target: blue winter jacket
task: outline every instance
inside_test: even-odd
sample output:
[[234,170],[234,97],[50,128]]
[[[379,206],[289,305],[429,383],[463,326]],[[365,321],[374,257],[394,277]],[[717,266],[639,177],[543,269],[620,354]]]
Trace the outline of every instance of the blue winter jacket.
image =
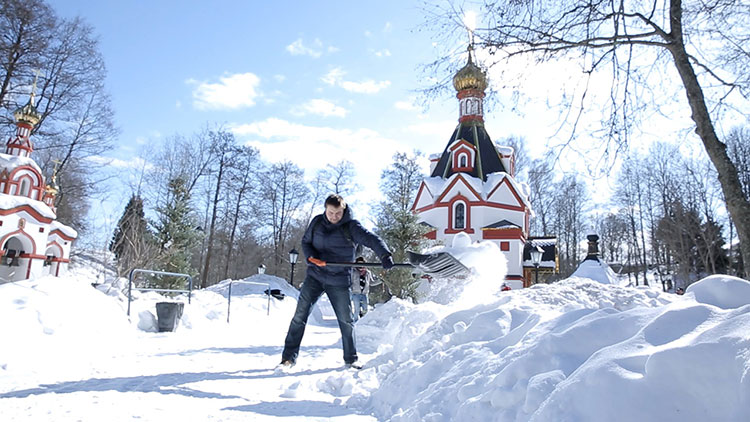
[[[379,237],[366,229],[356,220],[352,218],[350,209],[348,205],[341,220],[335,224],[329,222],[324,213],[313,218],[302,239],[302,249],[307,258],[311,257],[329,262],[353,262],[355,258],[356,245],[363,245],[373,250],[381,259],[390,253],[385,244]],[[348,287],[351,282],[351,267],[319,267],[307,261],[308,265],[307,273],[325,285]],[[348,238],[344,227],[348,227]]]

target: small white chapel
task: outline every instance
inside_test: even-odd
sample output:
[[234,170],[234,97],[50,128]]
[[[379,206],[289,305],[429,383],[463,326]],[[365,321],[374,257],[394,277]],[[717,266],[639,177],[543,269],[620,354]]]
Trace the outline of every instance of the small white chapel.
[[[506,257],[508,272],[504,281],[511,281],[514,287],[526,287],[531,284],[530,275],[529,247],[536,247],[538,242],[529,237],[530,219],[532,213],[528,185],[515,180],[515,158],[513,148],[497,144],[491,140],[485,129],[483,101],[488,82],[485,72],[475,64],[470,46],[468,63],[454,75],[453,85],[457,92],[459,111],[458,125],[451,135],[443,153],[430,155],[430,176],[423,180],[411,209],[420,217],[421,223],[430,227],[426,237],[451,245],[456,233],[466,233],[474,241],[490,241],[496,244]],[[555,266],[555,252],[553,243],[539,246],[544,250],[543,266]]]
[[34,88],[27,104],[15,110],[16,130],[15,136],[11,136],[6,145],[5,153],[0,153],[0,242],[2,253],[0,260],[0,283],[15,281],[49,275],[59,276],[66,271],[70,260],[70,253],[73,242],[77,237],[77,231],[56,221],[56,212],[54,204],[58,190],[54,175],[50,184],[46,184],[41,169],[31,157],[33,150],[33,144],[30,138],[32,130],[42,117],[34,107]]

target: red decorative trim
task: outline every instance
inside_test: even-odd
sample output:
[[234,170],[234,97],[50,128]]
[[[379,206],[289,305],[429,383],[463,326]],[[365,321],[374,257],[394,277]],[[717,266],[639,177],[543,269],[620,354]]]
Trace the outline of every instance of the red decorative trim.
[[55,229],[51,231],[48,236],[50,236],[54,234],[56,234],[63,239],[69,241],[73,241],[77,238],[75,237],[71,237],[62,232],[60,229]]
[[[5,245],[6,241],[11,237],[15,236],[16,234],[20,234],[26,237],[31,241],[32,245],[32,251],[23,255],[33,255],[36,251],[36,245],[34,239],[22,229],[19,229],[15,231],[7,234],[0,239],[0,247]],[[19,253],[19,258],[22,257]]]
[[523,234],[520,228],[508,228],[506,229],[482,229],[483,239],[487,239],[492,240],[492,239],[513,240],[523,240],[524,238]]
[[435,229],[425,234],[424,237],[426,237],[428,239],[436,240],[436,236],[437,230]]
[[466,115],[459,118],[459,122],[462,123],[469,121],[477,121],[483,123],[484,121],[483,116],[481,115]]
[[39,222],[48,224],[52,222],[52,218],[48,218],[43,216],[37,211],[29,205],[22,205],[6,210],[0,209],[0,216],[5,216],[18,213],[18,212],[23,211],[29,213],[33,218]]
[[426,189],[426,184],[423,180],[420,185],[418,192],[415,198],[415,200],[410,210],[410,211],[415,212],[416,212],[416,207],[419,202],[420,201],[423,190]]
[[517,192],[513,187],[513,185],[509,182],[506,176],[501,182],[497,184],[487,196],[487,198],[491,198],[494,193],[498,190],[501,185],[506,184],[513,195],[517,201],[519,205],[520,210],[524,210],[527,208],[520,196]]
[[474,145],[463,139],[462,139],[457,142],[456,142],[448,149],[453,152],[454,152],[461,147],[465,147],[471,151],[473,151],[472,152],[476,150]]
[[[460,232],[464,232],[472,235],[474,231],[471,227],[471,222],[470,203],[467,198],[459,194],[452,199],[448,204],[448,225],[444,232],[446,234],[455,234]],[[453,211],[455,207],[455,203],[459,201],[463,203],[465,207],[465,227],[461,229],[454,229],[454,222]]]
[[500,250],[505,252],[510,251],[510,243],[506,241],[502,241],[504,242],[500,242]]
[[[474,194],[477,199],[481,201],[481,195],[465,180],[461,174],[458,174],[457,176],[443,192],[437,200],[434,205],[435,205],[443,200],[454,186],[461,180],[468,189]],[[424,209],[428,207],[422,208]],[[468,204],[468,199],[467,202]]]
[[[505,209],[519,212],[523,212],[527,209],[524,208],[502,204],[492,203],[485,201],[474,201],[468,203],[473,207],[477,207],[482,206],[490,208]],[[445,203],[435,203],[413,211],[420,213],[433,209],[438,208],[443,208],[447,206]]]
[[459,91],[456,96],[458,99],[462,99],[468,97],[484,98],[486,94],[482,91],[477,89],[466,89]]

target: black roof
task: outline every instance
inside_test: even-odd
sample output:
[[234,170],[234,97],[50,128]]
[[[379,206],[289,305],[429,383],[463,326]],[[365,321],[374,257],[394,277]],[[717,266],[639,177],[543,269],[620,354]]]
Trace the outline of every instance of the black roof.
[[512,227],[519,228],[521,227],[516,224],[508,221],[504,219],[504,220],[499,221],[491,224],[484,227],[482,228],[505,228]]
[[430,177],[437,177],[448,178],[454,173],[450,160],[451,154],[447,148],[457,140],[462,139],[474,145],[477,151],[473,170],[468,174],[486,181],[488,174],[499,172],[508,172],[502,162],[494,144],[487,133],[482,123],[478,121],[466,121],[459,124],[451,136],[436,166]]

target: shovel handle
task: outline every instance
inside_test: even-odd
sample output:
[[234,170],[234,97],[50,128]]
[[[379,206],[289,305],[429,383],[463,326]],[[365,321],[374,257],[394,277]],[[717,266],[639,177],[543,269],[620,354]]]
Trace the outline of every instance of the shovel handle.
[[[382,263],[364,262],[326,262],[324,266],[349,267],[382,267]],[[414,268],[413,264],[405,263],[394,263],[394,267]]]

